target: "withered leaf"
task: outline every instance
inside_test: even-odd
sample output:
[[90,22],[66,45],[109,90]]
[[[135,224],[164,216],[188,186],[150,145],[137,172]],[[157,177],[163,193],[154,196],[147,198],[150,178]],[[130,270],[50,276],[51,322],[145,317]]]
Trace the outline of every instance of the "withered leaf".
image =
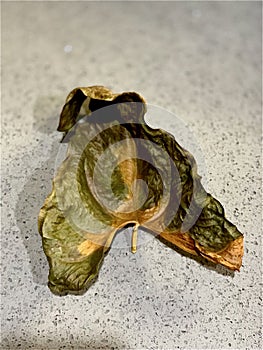
[[[226,219],[222,205],[210,194],[206,193],[198,176],[196,163],[192,155],[178,144],[172,135],[163,130],[150,128],[145,122],[146,102],[141,96],[134,92],[115,94],[105,87],[95,86],[74,89],[69,95],[61,113],[58,130],[64,132],[69,141],[67,156],[59,168],[53,181],[53,188],[40,211],[39,218],[39,231],[42,237],[43,247],[50,265],[49,286],[54,293],[76,292],[85,290],[97,275],[105,254],[109,248],[117,230],[128,224],[134,224],[132,252],[136,252],[136,235],[139,226],[148,229],[165,242],[169,242],[194,255],[200,255],[213,262],[221,264],[232,270],[239,270],[242,264],[243,248],[243,236],[234,225]],[[78,122],[82,117],[85,122]]]

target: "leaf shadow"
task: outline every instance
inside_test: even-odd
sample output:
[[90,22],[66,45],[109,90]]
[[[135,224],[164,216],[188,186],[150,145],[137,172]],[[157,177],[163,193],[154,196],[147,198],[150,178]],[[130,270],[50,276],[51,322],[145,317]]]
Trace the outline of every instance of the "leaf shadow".
[[61,111],[61,107],[64,103],[64,99],[63,95],[53,95],[51,96],[39,96],[36,101],[34,105],[33,114],[34,118],[33,127],[35,131],[43,134],[48,135],[52,134],[57,129],[59,121],[59,116]]
[[233,278],[235,276],[235,272],[231,270],[229,270],[225,267],[221,265],[217,264],[214,264],[214,263],[207,260],[204,257],[200,256],[196,256],[186,252],[180,248],[169,242],[162,237],[158,235],[158,240],[181,255],[193,260],[194,260],[204,267],[209,270],[212,270],[224,276],[228,276]]
[[42,242],[40,234],[38,232],[38,227],[37,223],[39,211],[44,202],[45,198],[50,191],[51,193],[51,186],[53,175],[54,158],[56,154],[57,145],[53,144],[52,146],[50,158],[36,169],[29,177],[21,192],[18,195],[18,199],[15,211],[17,224],[20,230],[24,245],[27,251],[32,274],[34,282],[38,284],[46,284],[48,271],[48,265],[47,260],[42,248]]
[[[47,285],[48,265],[47,260],[42,248],[42,242],[40,234],[38,232],[38,227],[37,223],[39,211],[46,197],[51,191],[52,180],[54,175],[55,161],[59,147],[59,143],[51,135],[57,127],[59,115],[59,108],[56,106],[61,105],[61,97],[57,96],[41,96],[37,98],[34,108],[34,116],[33,129],[46,135],[50,135],[52,141],[48,159],[43,162],[29,175],[27,180],[21,191],[18,195],[18,199],[15,210],[15,216],[17,224],[19,228],[23,243],[27,251],[34,284]],[[39,150],[46,148],[45,139],[39,145]]]

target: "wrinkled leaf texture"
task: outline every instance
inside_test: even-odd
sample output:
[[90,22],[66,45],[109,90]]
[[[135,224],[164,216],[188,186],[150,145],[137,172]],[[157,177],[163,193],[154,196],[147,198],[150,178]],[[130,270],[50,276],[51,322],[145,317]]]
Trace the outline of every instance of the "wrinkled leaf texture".
[[[210,194],[206,193],[198,176],[196,163],[192,155],[178,144],[172,135],[163,130],[150,128],[143,119],[146,109],[145,100],[138,94],[132,91],[116,95],[102,85],[85,88],[76,88],[69,95],[61,113],[58,131],[65,132],[65,139],[70,139],[67,156],[59,168],[53,181],[53,188],[40,211],[39,218],[39,231],[42,237],[43,248],[50,264],[49,286],[52,291],[59,294],[85,291],[92,281],[96,278],[105,254],[108,250],[116,232],[127,224],[133,224],[151,231],[165,243],[170,243],[193,255],[200,255],[215,263],[221,264],[232,270],[239,270],[242,264],[243,248],[243,237],[236,227],[226,219],[222,205]],[[86,114],[85,123],[76,123]],[[112,168],[112,163],[116,165],[107,177],[107,170]],[[112,199],[112,193],[116,199],[116,204]],[[107,156],[99,161],[105,152]]]

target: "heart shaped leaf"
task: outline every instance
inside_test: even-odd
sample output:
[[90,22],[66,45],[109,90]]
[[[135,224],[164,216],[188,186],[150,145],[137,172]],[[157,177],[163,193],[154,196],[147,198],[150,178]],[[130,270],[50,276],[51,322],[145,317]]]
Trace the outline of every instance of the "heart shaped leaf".
[[243,249],[243,237],[236,227],[225,218],[223,207],[211,194],[207,194],[201,183],[194,157],[179,145],[172,135],[163,130],[150,128],[145,122],[146,102],[141,96],[133,92],[115,94],[103,87],[95,86],[86,88],[77,88],[70,93],[61,114],[58,130],[65,133],[64,141],[68,142],[67,157],[60,166],[53,181],[53,188],[40,211],[39,218],[39,231],[42,237],[44,251],[50,264],[49,287],[54,293],[77,292],[85,290],[96,277],[105,254],[108,250],[117,231],[129,223],[134,225],[132,251],[136,252],[136,234],[139,226],[150,231],[165,243],[169,242],[194,255],[200,255],[213,262],[221,264],[232,270],[239,270],[242,263]]

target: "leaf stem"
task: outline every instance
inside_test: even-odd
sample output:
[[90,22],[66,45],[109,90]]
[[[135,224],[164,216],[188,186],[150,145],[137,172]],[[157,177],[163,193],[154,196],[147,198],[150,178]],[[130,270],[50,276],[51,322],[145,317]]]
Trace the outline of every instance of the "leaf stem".
[[132,242],[131,251],[133,254],[136,253],[137,249],[137,243],[138,229],[139,225],[137,222],[133,228],[132,238]]

